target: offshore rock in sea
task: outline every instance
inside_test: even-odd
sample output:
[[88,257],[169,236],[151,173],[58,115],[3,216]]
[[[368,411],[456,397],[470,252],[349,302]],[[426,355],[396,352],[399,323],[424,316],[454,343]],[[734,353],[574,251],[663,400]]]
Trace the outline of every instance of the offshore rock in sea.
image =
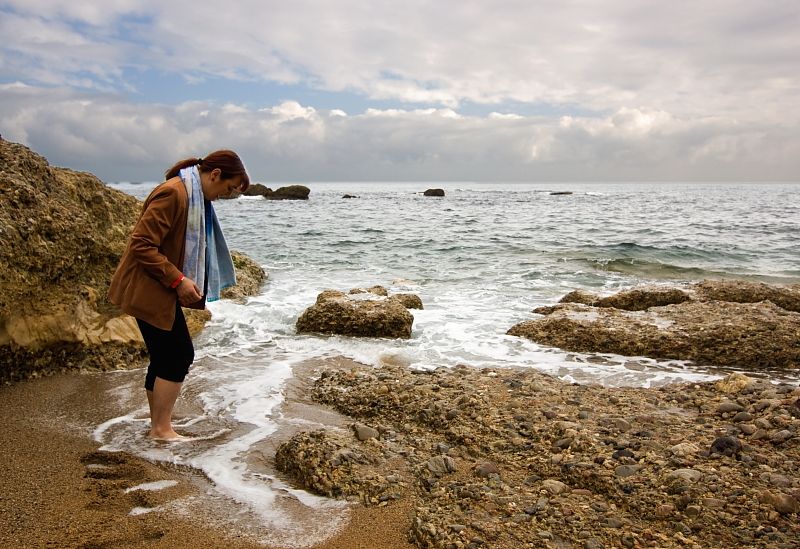
[[[539,343],[579,352],[605,352],[633,356],[688,360],[708,364],[749,368],[768,367],[800,368],[800,348],[797,344],[800,327],[800,313],[795,312],[799,293],[797,287],[781,287],[745,282],[704,281],[685,290],[670,288],[630,290],[607,298],[586,300],[593,304],[563,303],[539,311],[547,314],[546,318],[525,321],[512,327],[507,334],[525,337]],[[766,295],[787,307],[780,307],[770,300],[760,301]]]
[[297,320],[296,327],[298,333],[318,333],[365,337],[410,338],[414,317],[406,308],[401,300],[393,297],[384,297],[368,292],[349,294],[333,290],[327,290],[318,295],[316,303],[304,311]]
[[310,193],[310,189],[302,185],[289,185],[291,186],[281,187],[273,192],[265,194],[264,197],[269,200],[307,200]]
[[265,196],[273,191],[264,185],[259,183],[254,184],[249,186],[249,188],[242,194],[246,196]]
[[262,184],[256,183],[249,186],[248,190],[243,193],[235,190],[228,195],[220,197],[226,199],[234,199],[243,196],[261,196],[269,200],[307,200],[310,193],[310,188],[300,185],[292,185],[279,188],[273,191],[272,189]]
[[433,197],[444,197],[446,192],[442,189],[438,188],[431,188],[433,189],[428,189],[423,192],[424,196]]

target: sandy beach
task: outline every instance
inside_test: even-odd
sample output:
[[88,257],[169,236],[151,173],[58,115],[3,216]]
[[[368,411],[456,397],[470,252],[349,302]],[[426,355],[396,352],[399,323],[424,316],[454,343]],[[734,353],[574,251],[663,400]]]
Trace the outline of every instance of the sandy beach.
[[[0,475],[0,546],[17,548],[52,547],[147,547],[196,548],[227,547],[233,549],[270,547],[245,538],[237,531],[234,516],[226,528],[216,528],[202,515],[182,516],[166,511],[135,515],[130,512],[138,508],[155,507],[177,500],[202,494],[206,481],[189,472],[155,464],[125,453],[98,452],[98,444],[91,439],[91,427],[115,415],[115,404],[106,393],[117,374],[90,373],[86,374],[64,374],[0,387],[0,415],[4,427],[0,434],[3,466]],[[411,547],[406,538],[410,523],[409,506],[401,504],[386,508],[351,507],[347,526],[313,549],[388,548]],[[158,491],[128,490],[145,484],[165,481],[168,487]],[[309,546],[298,539],[298,546]]]
[[[210,489],[209,480],[193,470],[145,460],[125,452],[102,452],[92,438],[93,427],[121,413],[123,390],[141,371],[57,375],[1,387],[3,469],[0,478],[1,547],[210,547],[251,548],[304,547],[324,549],[439,547],[443,548],[602,547],[795,547],[800,540],[797,518],[800,507],[800,388],[734,374],[721,381],[643,389],[571,384],[532,370],[458,368],[419,372],[400,366],[369,367],[342,358],[308,361],[297,368],[284,389],[280,415],[304,421],[286,421],[260,449],[270,467],[286,484],[353,501],[340,528],[313,542],[301,533],[278,544],[255,538],[242,524],[236,508],[198,506]],[[177,415],[191,414],[191,396],[178,401]],[[307,508],[297,524],[316,519]],[[129,399],[145,398],[134,390]]]

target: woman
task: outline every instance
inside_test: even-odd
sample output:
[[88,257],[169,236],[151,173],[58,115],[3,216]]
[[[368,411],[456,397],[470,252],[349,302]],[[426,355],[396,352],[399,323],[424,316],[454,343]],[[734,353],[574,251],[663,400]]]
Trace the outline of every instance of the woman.
[[204,310],[206,301],[217,300],[222,289],[235,283],[233,265],[211,202],[237,189],[244,191],[249,187],[249,178],[243,164],[237,154],[228,150],[218,150],[203,158],[191,158],[180,161],[166,172],[166,181],[155,188],[147,198],[110,285],[109,298],[125,312],[136,318],[150,357],[145,383],[151,418],[150,437],[160,440],[181,440],[172,425],[172,413],[183,382],[194,359],[194,351],[181,306]]

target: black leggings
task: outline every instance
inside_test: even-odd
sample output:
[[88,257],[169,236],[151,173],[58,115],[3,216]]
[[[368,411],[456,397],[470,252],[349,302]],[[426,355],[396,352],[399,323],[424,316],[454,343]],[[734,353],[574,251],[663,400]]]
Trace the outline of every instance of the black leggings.
[[142,320],[136,319],[150,356],[150,362],[145,380],[145,388],[149,391],[153,390],[156,377],[173,382],[182,383],[185,378],[194,359],[194,348],[181,307],[176,303],[176,314],[172,329],[168,331],[157,328]]

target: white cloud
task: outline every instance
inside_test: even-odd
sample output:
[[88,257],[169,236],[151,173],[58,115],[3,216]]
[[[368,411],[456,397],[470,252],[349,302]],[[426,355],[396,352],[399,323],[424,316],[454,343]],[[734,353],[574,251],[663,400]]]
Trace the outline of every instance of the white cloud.
[[[365,3],[353,0],[276,2],[250,1],[228,2],[148,1],[84,2],[16,0],[3,2],[16,8],[15,15],[4,15],[4,51],[16,49],[24,58],[36,60],[52,74],[70,75],[80,66],[103,79],[118,78],[119,66],[149,66],[198,78],[205,74],[234,79],[260,79],[284,83],[302,83],[328,91],[354,91],[375,99],[435,104],[455,108],[466,101],[493,104],[509,101],[577,106],[602,112],[641,106],[692,116],[711,114],[755,120],[797,107],[800,84],[800,4],[792,0],[777,0],[768,4],[754,0],[708,0],[701,3],[684,1],[657,4],[620,0],[605,2],[429,2],[414,0],[400,4],[390,0]],[[147,24],[127,23],[129,15],[147,19]],[[48,37],[57,48],[46,48],[37,37]],[[87,27],[79,34],[69,25],[76,21]]]
[[[797,1],[717,0],[643,3],[630,0],[588,1],[377,1],[335,0],[205,2],[138,0],[0,0],[0,82],[23,82],[29,88],[0,87],[0,131],[46,152],[55,161],[81,167],[84,161],[108,177],[146,177],[143,162],[169,163],[178,157],[216,146],[237,146],[264,160],[247,161],[264,178],[321,179],[354,178],[393,179],[433,178],[532,179],[797,179],[800,108],[800,5]],[[382,108],[323,108],[290,97],[260,109],[225,97],[166,105],[133,104],[121,95],[134,90],[128,74],[144,68],[196,82],[195,91],[211,78],[299,85],[309,92],[321,91],[382,101]],[[466,116],[475,103],[496,111],[484,116]]]
[[99,96],[13,84],[0,86],[0,125],[4,138],[24,142],[47,157],[54,164],[92,171],[107,180],[154,180],[178,158],[205,154],[215,148],[233,148],[243,156],[256,181],[388,180],[484,180],[491,181],[530,180],[785,180],[797,177],[800,139],[792,126],[745,124],[719,117],[684,119],[663,111],[624,108],[603,118],[581,117],[464,116],[447,109],[376,109],[344,116],[291,102],[261,108],[193,101],[175,106],[132,104],[117,96]]
[[304,107],[295,101],[286,101],[277,106],[261,109],[262,112],[267,112],[274,115],[283,120],[304,119],[309,119],[313,117],[316,111],[313,107]]

